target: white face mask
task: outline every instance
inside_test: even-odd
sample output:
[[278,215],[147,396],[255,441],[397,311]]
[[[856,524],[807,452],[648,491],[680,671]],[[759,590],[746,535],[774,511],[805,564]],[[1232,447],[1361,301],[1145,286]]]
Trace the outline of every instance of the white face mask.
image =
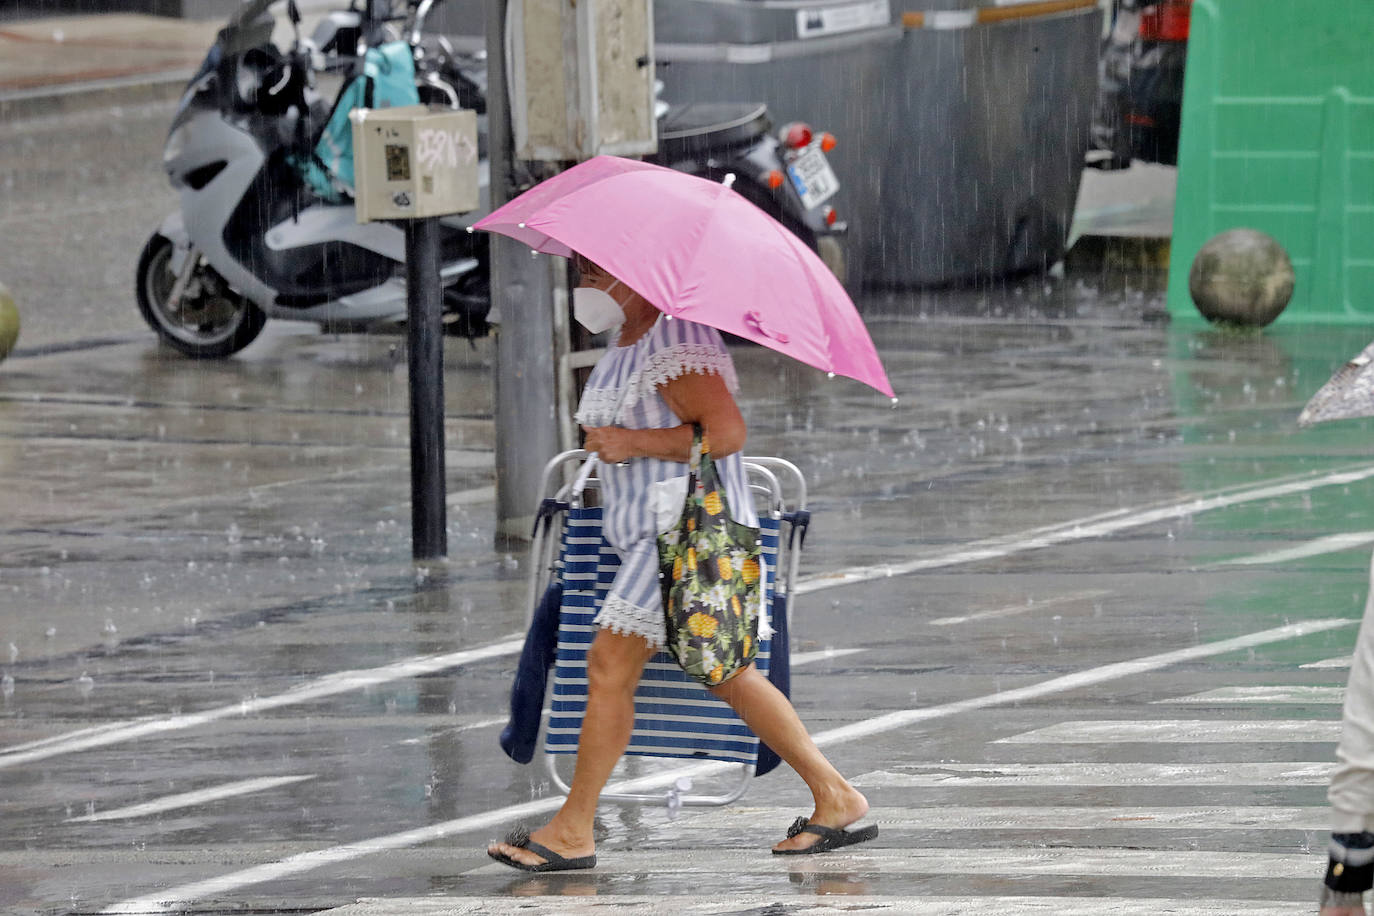
[[574,316],[579,323],[591,333],[595,334],[607,331],[624,323],[625,317],[622,307],[609,293],[620,281],[615,281],[608,290],[591,287],[577,287],[572,291]]

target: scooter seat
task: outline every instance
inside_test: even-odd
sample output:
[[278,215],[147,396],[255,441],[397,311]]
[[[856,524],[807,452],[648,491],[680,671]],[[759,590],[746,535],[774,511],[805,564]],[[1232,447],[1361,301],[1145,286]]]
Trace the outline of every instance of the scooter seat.
[[659,155],[665,158],[696,155],[705,151],[749,144],[770,130],[766,103],[740,103],[693,103],[670,106],[667,112],[659,122]]

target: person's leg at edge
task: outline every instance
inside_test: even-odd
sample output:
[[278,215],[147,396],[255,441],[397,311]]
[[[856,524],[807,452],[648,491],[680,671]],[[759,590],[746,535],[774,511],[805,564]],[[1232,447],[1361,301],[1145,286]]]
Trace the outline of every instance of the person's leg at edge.
[[[809,822],[829,827],[846,828],[868,812],[868,800],[836,770],[813,741],[788,699],[753,664],[724,684],[709,689],[733,708],[756,735],[794,769],[811,790],[815,803]],[[821,837],[811,833],[803,833],[780,842],[772,848],[779,850],[801,849],[820,841]]]
[[[573,779],[567,799],[547,825],[531,833],[532,840],[567,858],[586,856],[594,853],[593,822],[600,794],[614,767],[628,745],[633,726],[633,696],[645,664],[655,652],[642,637],[620,634],[601,628],[596,634],[588,654],[588,698],[580,734]],[[535,865],[544,862],[544,858],[529,850],[496,843],[489,847],[525,864]]]

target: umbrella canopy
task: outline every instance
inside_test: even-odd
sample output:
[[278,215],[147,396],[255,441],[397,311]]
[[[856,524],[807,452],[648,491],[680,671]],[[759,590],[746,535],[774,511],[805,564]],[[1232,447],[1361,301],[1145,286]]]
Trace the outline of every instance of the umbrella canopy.
[[1374,415],[1374,343],[1371,343],[1333,375],[1311,399],[1298,417],[1298,425],[1304,427],[1325,421]]
[[541,252],[567,257],[574,251],[601,266],[667,314],[706,324],[771,348],[825,371],[856,379],[892,397],[893,392],[869,334],[848,294],[820,258],[780,223],[724,185],[656,165],[602,155],[578,165],[534,187],[476,223],[475,228],[505,234]]

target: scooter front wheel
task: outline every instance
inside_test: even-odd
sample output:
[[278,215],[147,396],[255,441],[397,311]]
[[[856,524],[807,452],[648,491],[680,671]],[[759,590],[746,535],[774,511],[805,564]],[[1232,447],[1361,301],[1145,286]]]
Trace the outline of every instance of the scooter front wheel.
[[265,313],[253,303],[229,288],[226,282],[206,263],[195,265],[178,303],[172,304],[172,294],[179,278],[172,264],[174,248],[172,240],[155,233],[142,250],[136,273],[136,290],[138,306],[143,318],[165,343],[192,358],[224,358],[244,348],[259,335],[267,319]]

